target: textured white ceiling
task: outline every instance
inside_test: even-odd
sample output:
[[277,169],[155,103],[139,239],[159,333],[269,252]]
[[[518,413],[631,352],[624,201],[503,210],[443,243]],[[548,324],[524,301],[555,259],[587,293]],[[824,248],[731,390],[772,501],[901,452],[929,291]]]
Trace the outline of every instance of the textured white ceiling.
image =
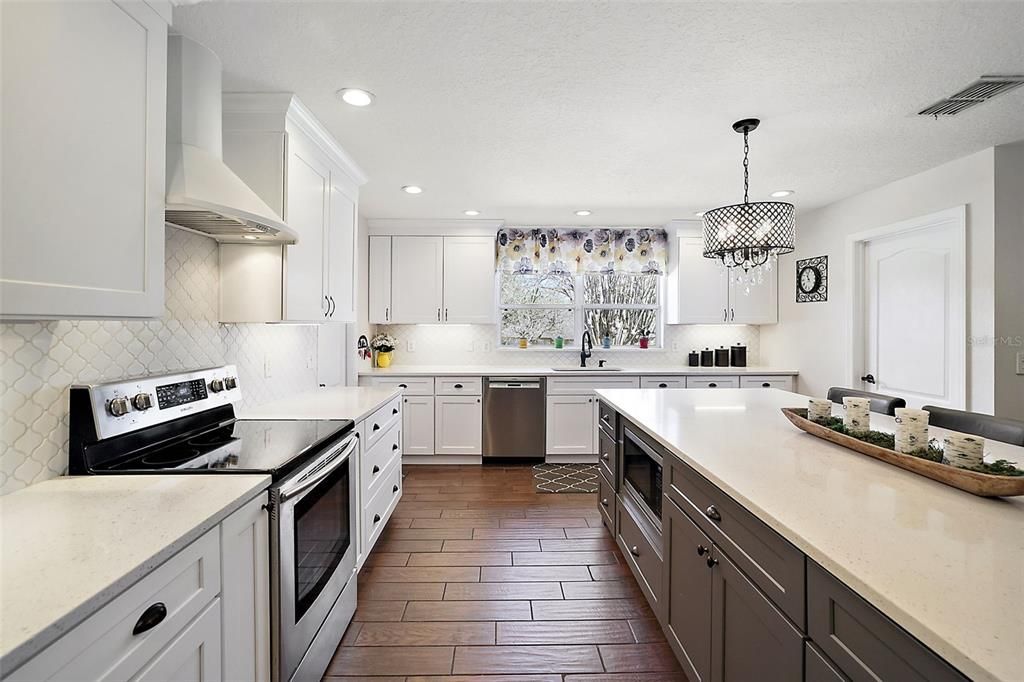
[[[523,223],[658,223],[741,198],[741,139],[729,126],[738,118],[759,116],[763,125],[751,138],[752,197],[762,197],[779,188],[795,189],[798,209],[814,207],[923,170],[983,148],[1024,138],[1024,87],[948,121],[914,116],[916,111],[985,74],[1024,73],[1024,2],[688,3],[642,2],[247,2],[212,0],[175,9],[175,28],[216,50],[224,62],[226,90],[296,92],[371,176],[361,195],[362,213],[377,218],[458,218],[464,208],[480,209],[483,216]],[[356,110],[333,95],[341,87],[364,87],[378,96],[374,106]],[[422,184],[423,195],[405,195],[400,186]],[[587,220],[572,215],[577,207],[595,211]]]

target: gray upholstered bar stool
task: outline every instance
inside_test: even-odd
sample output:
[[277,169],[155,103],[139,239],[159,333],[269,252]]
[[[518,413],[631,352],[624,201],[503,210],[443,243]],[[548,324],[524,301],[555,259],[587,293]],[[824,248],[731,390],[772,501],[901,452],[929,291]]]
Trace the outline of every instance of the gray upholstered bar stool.
[[981,436],[989,440],[994,440],[1024,447],[1024,422],[1006,418],[1001,418],[990,415],[934,406],[926,406],[921,408],[929,412],[929,424],[938,427],[958,432]]
[[870,411],[895,416],[895,408],[906,407],[906,401],[902,398],[848,388],[838,387],[832,387],[828,389],[827,398],[834,403],[842,404],[844,397],[870,398]]

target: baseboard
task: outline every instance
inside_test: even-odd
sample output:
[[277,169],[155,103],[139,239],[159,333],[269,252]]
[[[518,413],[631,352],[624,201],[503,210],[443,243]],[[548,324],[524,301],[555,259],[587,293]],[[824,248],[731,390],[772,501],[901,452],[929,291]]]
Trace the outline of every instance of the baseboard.
[[402,465],[482,465],[482,457],[479,455],[402,455]]
[[598,454],[580,455],[549,455],[545,456],[545,463],[565,464],[572,463],[594,464],[598,463]]

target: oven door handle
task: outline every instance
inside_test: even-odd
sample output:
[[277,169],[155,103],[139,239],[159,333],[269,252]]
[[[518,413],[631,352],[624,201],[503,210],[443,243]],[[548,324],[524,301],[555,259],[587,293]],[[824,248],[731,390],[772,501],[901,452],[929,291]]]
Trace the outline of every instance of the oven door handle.
[[[325,459],[329,464],[313,477],[303,480],[293,487],[281,488],[278,493],[280,502],[284,502],[307,490],[326,478],[345,462],[358,445],[358,440],[353,436],[344,448]],[[323,459],[318,465],[323,465]]]

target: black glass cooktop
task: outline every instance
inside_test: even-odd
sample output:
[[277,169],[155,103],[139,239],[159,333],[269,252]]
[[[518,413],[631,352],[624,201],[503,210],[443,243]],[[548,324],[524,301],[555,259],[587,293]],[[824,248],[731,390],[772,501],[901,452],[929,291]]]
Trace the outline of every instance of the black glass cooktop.
[[279,474],[296,466],[337,440],[353,427],[352,420],[237,420],[156,445],[151,445],[93,468],[95,473],[210,473],[219,472]]

